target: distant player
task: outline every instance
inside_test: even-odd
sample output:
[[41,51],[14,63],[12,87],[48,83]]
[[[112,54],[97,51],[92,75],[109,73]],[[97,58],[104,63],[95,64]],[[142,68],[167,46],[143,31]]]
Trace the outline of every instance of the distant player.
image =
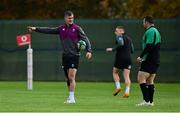
[[130,92],[130,88],[131,82],[129,75],[130,75],[131,63],[131,54],[133,53],[134,47],[133,49],[133,44],[130,38],[125,34],[125,30],[123,26],[117,26],[115,30],[116,38],[116,45],[112,48],[107,48],[106,50],[107,52],[116,51],[115,60],[113,70],[113,76],[115,83],[116,88],[115,89],[113,95],[116,96],[121,90],[120,80],[119,73],[119,69],[123,70],[122,71],[125,82],[126,88],[125,86],[125,91],[123,95],[123,97],[129,97]]
[[60,38],[63,52],[62,57],[62,67],[64,70],[67,80],[67,84],[69,91],[69,95],[65,103],[75,103],[75,99],[74,95],[75,89],[76,84],[75,79],[78,68],[79,62],[80,52],[77,43],[81,40],[85,41],[87,46],[86,45],[87,54],[86,52],[86,57],[87,59],[91,59],[92,55],[91,45],[89,40],[88,38],[80,26],[74,24],[74,16],[73,12],[69,11],[66,11],[64,14],[65,24],[55,28],[45,27],[28,27],[29,31],[34,31],[42,33],[53,34],[58,34]]
[[153,101],[154,89],[154,81],[158,67],[159,67],[160,59],[160,53],[161,37],[159,32],[154,26],[154,21],[152,17],[150,16],[145,16],[143,20],[143,25],[146,30],[143,36],[142,45],[143,50],[141,54],[137,59],[137,62],[141,63],[140,69],[138,73],[138,80],[141,90],[141,91],[143,95],[143,101],[140,103],[136,105],[138,106],[148,106],[146,105],[152,106],[154,105]]

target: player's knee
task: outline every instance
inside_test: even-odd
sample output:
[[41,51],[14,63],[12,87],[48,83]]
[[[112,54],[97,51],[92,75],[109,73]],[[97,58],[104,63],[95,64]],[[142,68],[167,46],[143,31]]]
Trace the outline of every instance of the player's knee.
[[74,81],[75,79],[76,78],[72,75],[69,76],[69,81],[70,83]]
[[131,81],[129,80],[125,80],[125,84],[127,85],[131,84]]
[[113,75],[118,75],[118,72],[113,72]]
[[113,74],[118,74],[119,72],[117,69],[113,69]]
[[154,81],[152,80],[147,80],[147,84],[149,85],[154,84]]
[[144,83],[146,83],[146,81],[144,77],[140,76],[138,76],[137,80],[139,84]]

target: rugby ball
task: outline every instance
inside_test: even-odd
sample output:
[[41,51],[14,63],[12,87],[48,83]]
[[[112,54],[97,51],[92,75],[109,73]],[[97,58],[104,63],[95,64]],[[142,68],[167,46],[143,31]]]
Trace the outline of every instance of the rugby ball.
[[77,44],[79,50],[83,50],[86,49],[86,42],[82,40],[80,40]]

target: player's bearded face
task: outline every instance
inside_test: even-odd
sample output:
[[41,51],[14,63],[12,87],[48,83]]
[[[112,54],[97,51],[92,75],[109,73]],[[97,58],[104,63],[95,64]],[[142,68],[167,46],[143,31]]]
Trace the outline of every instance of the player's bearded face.
[[74,19],[74,15],[70,15],[72,16],[66,16],[65,19],[66,24],[71,25],[69,24],[73,24]]

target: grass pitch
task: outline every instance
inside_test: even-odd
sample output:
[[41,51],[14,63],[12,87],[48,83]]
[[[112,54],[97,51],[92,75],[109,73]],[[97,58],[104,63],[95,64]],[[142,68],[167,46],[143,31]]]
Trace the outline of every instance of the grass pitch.
[[[136,104],[141,101],[142,97],[138,84],[133,83],[131,89],[131,94],[129,98],[122,98],[123,89],[121,93],[114,97],[112,95],[114,88],[114,83],[108,83],[86,82],[78,82],[77,84],[76,91],[75,95],[76,95],[76,104],[64,104],[63,102],[66,100],[68,93],[65,82],[34,82],[34,88],[31,92],[26,89],[26,82],[4,82],[0,81],[0,112],[58,112],[180,112],[180,84],[176,84],[166,83],[156,84],[155,100],[155,106],[151,107],[145,106],[147,107],[137,107]],[[122,86],[124,88],[123,83]]]

